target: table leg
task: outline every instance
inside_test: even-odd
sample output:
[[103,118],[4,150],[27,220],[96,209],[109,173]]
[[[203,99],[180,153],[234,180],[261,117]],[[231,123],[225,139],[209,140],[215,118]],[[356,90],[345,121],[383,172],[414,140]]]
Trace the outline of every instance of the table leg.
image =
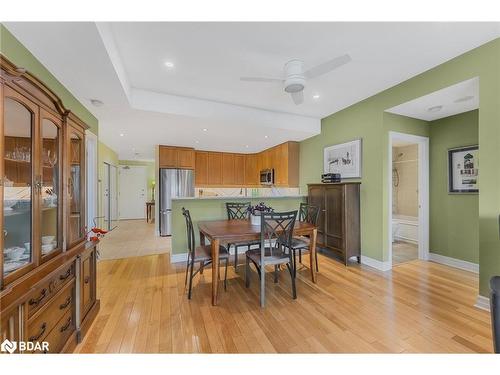
[[218,288],[219,274],[219,247],[220,241],[217,239],[213,239],[211,243],[212,266],[212,305],[217,305]]
[[312,230],[310,241],[310,262],[311,278],[314,284],[315,282],[316,284],[316,270],[315,266],[316,250],[316,248],[317,230],[316,228]]

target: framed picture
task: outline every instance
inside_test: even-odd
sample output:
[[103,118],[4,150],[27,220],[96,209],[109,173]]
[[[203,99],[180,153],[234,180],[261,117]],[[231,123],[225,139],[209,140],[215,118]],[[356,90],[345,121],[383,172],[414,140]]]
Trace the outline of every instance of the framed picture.
[[478,155],[478,145],[449,149],[448,152],[448,177],[449,193],[478,193],[479,164]]
[[362,143],[360,138],[349,142],[330,146],[324,148],[324,173],[340,173],[342,179],[347,178],[361,178],[361,153]]

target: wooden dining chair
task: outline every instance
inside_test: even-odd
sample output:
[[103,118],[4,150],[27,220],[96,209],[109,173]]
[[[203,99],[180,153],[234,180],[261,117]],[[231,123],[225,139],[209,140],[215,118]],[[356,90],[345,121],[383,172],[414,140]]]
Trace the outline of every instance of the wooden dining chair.
[[[248,210],[252,202],[227,202],[226,204],[227,216],[228,220],[248,220],[250,214]],[[238,248],[246,247],[250,250],[251,246],[255,246],[260,244],[260,240],[254,241],[248,241],[235,243],[228,243],[226,246],[229,251],[231,246],[234,246],[235,253],[234,256],[234,267],[236,271],[238,263]]]
[[[185,218],[187,231],[188,255],[185,278],[185,287],[187,284],[189,273],[188,299],[191,299],[192,291],[192,281],[195,275],[202,270],[204,266],[208,265],[212,262],[211,249],[211,245],[196,246],[195,243],[194,229],[189,210],[182,208],[182,213]],[[224,289],[227,290],[227,273],[229,254],[226,248],[220,245],[219,250],[219,262],[225,259]],[[200,268],[194,272],[194,267],[195,263],[200,263]]]
[[274,282],[278,283],[278,275],[281,265],[286,264],[291,278],[293,300],[297,298],[295,280],[295,274],[293,270],[293,264],[292,253],[285,248],[290,248],[293,234],[297,211],[274,213],[262,213],[261,218],[260,249],[251,249],[246,252],[245,276],[245,282],[247,289],[250,285],[250,262],[253,262],[260,279],[260,301],[261,307],[265,307],[265,266],[270,265],[274,266]]
[[[294,269],[295,275],[297,268],[296,258],[296,254],[298,251],[299,259],[299,263],[302,263],[302,251],[309,251],[310,247],[310,240],[308,236],[301,236],[299,237],[293,237],[292,239],[290,248],[292,252]],[[299,210],[299,221],[308,223],[316,226],[318,221],[320,210],[319,212],[319,207],[307,204],[308,203],[301,203]],[[318,262],[318,255],[316,250],[315,257],[315,261],[316,271],[319,271]]]

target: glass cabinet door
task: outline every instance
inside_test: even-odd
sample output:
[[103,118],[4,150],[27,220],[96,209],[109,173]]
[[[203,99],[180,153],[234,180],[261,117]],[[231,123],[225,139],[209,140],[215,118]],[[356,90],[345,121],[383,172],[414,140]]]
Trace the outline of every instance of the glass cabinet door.
[[48,255],[54,253],[62,248],[61,244],[60,221],[61,216],[60,212],[60,144],[61,134],[60,121],[48,114],[42,111],[41,120],[41,135],[42,139],[41,156],[41,181],[42,185],[41,192],[41,250],[42,260]]
[[32,264],[34,260],[34,255],[32,243],[33,189],[33,153],[36,107],[32,104],[6,96],[4,100],[4,127],[3,131],[4,153],[3,157],[4,163],[3,190],[3,274],[4,278],[9,275]]
[[68,234],[68,243],[70,247],[76,242],[84,238],[84,226],[85,220],[83,202],[84,204],[83,165],[84,160],[83,151],[84,151],[83,138],[82,134],[76,131],[72,130],[70,132],[69,149],[69,161],[70,165],[69,174],[69,209],[70,213],[69,217]]

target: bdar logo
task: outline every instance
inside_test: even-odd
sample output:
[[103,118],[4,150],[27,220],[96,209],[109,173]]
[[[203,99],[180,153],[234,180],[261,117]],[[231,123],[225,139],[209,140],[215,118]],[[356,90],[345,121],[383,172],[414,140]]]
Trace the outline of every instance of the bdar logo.
[[3,352],[14,353],[17,348],[17,342],[8,340],[9,339],[5,339],[0,346],[0,350]]

